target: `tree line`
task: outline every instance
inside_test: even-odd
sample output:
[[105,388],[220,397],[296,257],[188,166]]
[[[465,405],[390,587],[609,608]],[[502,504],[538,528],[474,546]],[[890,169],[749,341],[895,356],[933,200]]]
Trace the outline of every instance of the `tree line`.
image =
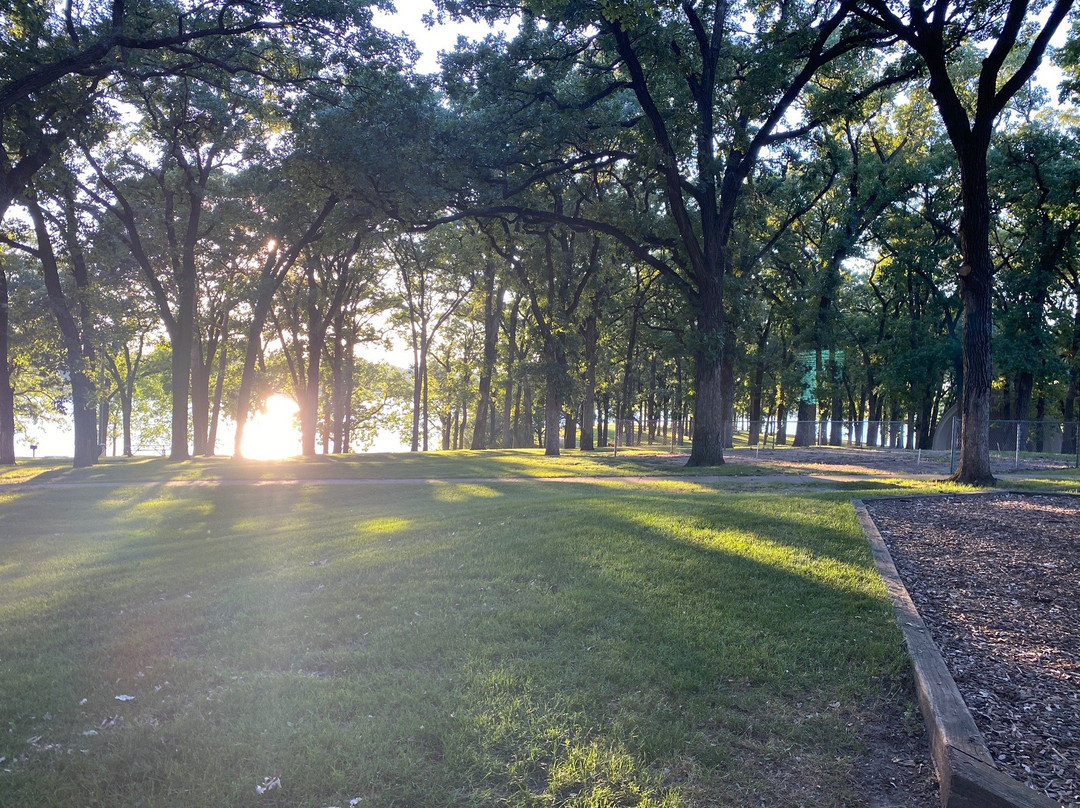
[[[0,462],[13,463],[15,429],[61,414],[74,423],[74,465],[92,465],[112,430],[127,455],[152,440],[167,444],[172,459],[215,453],[222,419],[235,423],[234,454],[241,454],[245,423],[271,392],[284,391],[297,402],[303,453],[351,451],[385,428],[398,431],[413,450],[533,445],[596,448],[612,439],[691,440],[690,465],[722,464],[737,414],[749,422],[751,444],[768,422],[785,442],[787,422],[829,422],[834,443],[844,423],[866,423],[857,440],[876,444],[878,423],[906,421],[911,443],[929,447],[944,410],[955,403],[962,418],[959,481],[989,483],[990,419],[1076,421],[1080,368],[1080,277],[1076,262],[1077,124],[1068,103],[1079,60],[1075,36],[1053,56],[1066,75],[1061,104],[1031,81],[1071,8],[1071,2],[666,2],[442,0],[438,15],[514,19],[515,33],[460,44],[443,58],[441,75],[417,74],[412,44],[375,26],[370,3],[261,2],[190,4],[116,0],[106,8],[14,2],[3,13],[0,101],[4,146],[0,172]],[[408,370],[364,360],[358,350],[397,335],[413,352]]]

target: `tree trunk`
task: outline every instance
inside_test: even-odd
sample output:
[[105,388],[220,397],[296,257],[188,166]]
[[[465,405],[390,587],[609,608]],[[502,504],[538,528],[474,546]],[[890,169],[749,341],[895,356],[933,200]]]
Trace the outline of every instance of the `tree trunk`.
[[344,335],[344,318],[340,312],[335,316],[333,348],[328,357],[331,365],[331,402],[328,412],[329,418],[327,432],[332,441],[332,450],[334,454],[341,454],[344,450],[344,434],[347,404],[345,393],[345,364],[346,341]]
[[210,395],[209,391],[210,377],[210,368],[214,357],[204,357],[201,340],[193,338],[191,369],[191,422],[193,441],[193,455],[204,456],[208,454]]
[[1077,410],[1077,402],[1080,397],[1080,290],[1073,290],[1077,297],[1073,323],[1073,331],[1071,343],[1071,353],[1069,357],[1069,382],[1064,402],[1063,417],[1065,424],[1065,433],[1062,452],[1066,454],[1075,454],[1077,449],[1077,423],[1080,419]]
[[585,323],[583,331],[585,372],[580,437],[580,447],[582,451],[593,451],[595,447],[594,428],[596,420],[596,368],[598,349],[598,310],[597,299],[594,298],[594,306]]
[[776,422],[776,429],[774,439],[774,445],[787,445],[787,425],[788,415],[787,406],[782,400],[778,400],[775,414]]
[[227,341],[223,340],[218,351],[218,364],[211,407],[211,411],[207,444],[207,455],[212,456],[216,455],[217,434],[220,420],[222,406],[224,383],[227,367]]
[[517,321],[519,313],[520,299],[515,299],[506,327],[507,347],[506,375],[503,420],[503,437],[502,442],[503,448],[512,448],[517,445],[514,432],[513,408],[514,402],[514,369],[516,358],[516,341]]
[[963,379],[960,404],[961,420],[959,462],[952,480],[971,485],[991,485],[996,481],[991,472],[989,430],[993,374],[992,355],[992,262],[989,244],[990,206],[988,193],[986,156],[989,137],[987,132],[986,143],[955,144],[961,171],[961,250],[964,261],[960,274],[960,288],[964,314],[963,355]]
[[270,307],[268,298],[264,300],[261,295],[253,311],[252,320],[248,326],[244,361],[238,390],[236,408],[234,415],[235,429],[233,455],[238,458],[243,457],[243,438],[251,404],[251,397],[257,360],[261,350],[262,330]]
[[559,346],[548,344],[545,351],[545,381],[546,393],[545,397],[544,446],[546,456],[560,456],[560,425],[563,407],[563,391],[566,373],[565,358]]
[[531,380],[526,373],[522,382],[522,402],[519,409],[519,433],[515,439],[515,446],[530,448],[535,446],[535,435],[533,427],[534,404]]
[[722,465],[724,461],[725,421],[726,416],[723,377],[723,356],[728,346],[724,345],[725,334],[723,308],[722,273],[710,273],[700,293],[694,360],[695,377],[694,424],[691,453],[686,466],[693,467]]
[[771,328],[771,317],[770,317],[758,335],[752,380],[750,390],[748,436],[748,445],[752,447],[759,443],[762,429],[764,409],[763,405],[764,383],[766,368],[766,359],[765,355]]
[[493,261],[488,261],[485,268],[485,308],[483,356],[481,373],[479,378],[474,430],[471,448],[477,450],[489,448],[485,428],[491,403],[491,384],[497,357],[497,342],[503,311],[503,288],[495,285],[496,269]]
[[12,364],[9,359],[9,331],[10,324],[8,284],[6,271],[0,259],[0,465],[16,465],[14,445],[15,426],[14,411],[14,392],[11,381]]

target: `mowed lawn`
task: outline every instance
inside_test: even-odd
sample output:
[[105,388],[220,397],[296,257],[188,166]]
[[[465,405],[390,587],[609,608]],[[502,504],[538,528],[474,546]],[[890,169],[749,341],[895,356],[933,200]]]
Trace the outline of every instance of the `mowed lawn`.
[[[736,494],[692,479],[629,484],[618,480],[308,484],[13,487],[0,491],[0,806],[551,806],[860,805],[857,768],[867,753],[860,734],[868,718],[910,705],[903,643],[849,500],[858,493],[776,488]],[[282,785],[259,795],[256,787],[276,775]]]

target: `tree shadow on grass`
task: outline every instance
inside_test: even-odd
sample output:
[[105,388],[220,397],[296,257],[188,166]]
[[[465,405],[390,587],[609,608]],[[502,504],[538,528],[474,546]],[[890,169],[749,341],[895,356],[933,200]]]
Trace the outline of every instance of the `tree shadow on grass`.
[[[697,490],[640,493],[600,484],[412,485],[397,489],[229,488],[140,490],[128,510],[111,503],[83,505],[110,538],[99,555],[52,580],[39,612],[7,623],[5,642],[51,661],[44,667],[29,660],[26,675],[45,676],[46,668],[66,683],[43,700],[30,694],[0,716],[37,735],[27,716],[54,712],[49,731],[80,732],[80,711],[47,699],[84,691],[95,710],[124,711],[126,725],[146,741],[137,768],[114,734],[97,757],[78,763],[87,794],[113,792],[118,804],[133,804],[152,792],[234,804],[254,804],[251,783],[279,768],[306,802],[325,804],[363,794],[366,804],[435,804],[452,793],[457,801],[526,804],[593,797],[620,804],[647,804],[671,795],[741,805],[758,796],[837,805],[851,801],[846,782],[859,742],[845,720],[903,667],[886,604],[858,578],[834,580],[829,569],[856,556],[852,535],[826,522],[772,514],[760,500],[740,516],[737,501],[722,502]],[[41,796],[74,773],[43,761],[17,793]],[[110,701],[117,687],[131,688],[137,700],[119,707]],[[48,507],[29,492],[17,508]],[[182,771],[201,772],[194,783]]]

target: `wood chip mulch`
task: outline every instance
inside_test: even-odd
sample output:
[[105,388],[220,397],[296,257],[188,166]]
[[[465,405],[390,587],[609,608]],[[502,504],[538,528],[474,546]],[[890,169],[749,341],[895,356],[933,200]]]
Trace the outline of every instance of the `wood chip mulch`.
[[997,494],[878,500],[866,503],[903,580],[937,644],[999,768],[1069,808],[1080,808],[1080,496]]

